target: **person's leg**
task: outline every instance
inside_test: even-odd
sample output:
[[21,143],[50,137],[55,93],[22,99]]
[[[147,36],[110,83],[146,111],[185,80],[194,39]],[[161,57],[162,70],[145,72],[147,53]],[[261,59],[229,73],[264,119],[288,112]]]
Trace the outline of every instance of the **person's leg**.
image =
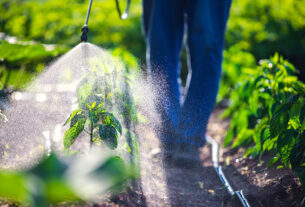
[[222,56],[226,23],[228,18],[231,0],[188,0],[186,9],[187,17],[187,36],[190,61],[190,68],[189,75],[192,75],[189,79],[187,95],[182,109],[178,127],[178,132],[183,137],[180,142],[190,143],[194,145],[201,146],[205,143],[205,136],[208,120],[214,107],[218,90],[221,73]]
[[[144,29],[146,34],[147,52],[147,59],[148,73],[150,81],[157,90],[156,94],[158,99],[157,108],[161,115],[161,121],[162,127],[160,135],[161,142],[170,143],[176,142],[174,135],[174,131],[178,124],[180,109],[180,97],[178,81],[179,75],[179,56],[183,42],[184,24],[184,0],[155,0],[151,2],[150,0],[144,0],[143,4],[144,6]],[[148,5],[152,8],[147,8]]]

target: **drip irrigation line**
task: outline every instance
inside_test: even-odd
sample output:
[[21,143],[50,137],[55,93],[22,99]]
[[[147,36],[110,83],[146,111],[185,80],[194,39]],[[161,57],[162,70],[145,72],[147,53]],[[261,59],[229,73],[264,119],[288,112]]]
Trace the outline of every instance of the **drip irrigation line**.
[[212,149],[212,158],[213,166],[221,181],[224,185],[229,194],[232,196],[236,195],[239,199],[243,207],[250,207],[250,206],[246,198],[243,193],[243,190],[234,191],[232,187],[225,176],[221,166],[219,166],[218,155],[219,157],[219,147],[218,143],[212,138],[213,137],[207,136],[207,142],[211,145]]

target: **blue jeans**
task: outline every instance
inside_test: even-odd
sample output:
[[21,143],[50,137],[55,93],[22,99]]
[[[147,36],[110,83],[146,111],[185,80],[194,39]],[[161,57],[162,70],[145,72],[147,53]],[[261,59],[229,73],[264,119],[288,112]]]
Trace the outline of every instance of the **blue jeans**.
[[[163,129],[161,129],[160,138],[162,142],[169,143],[187,143],[199,146],[204,145],[206,130],[209,118],[214,108],[221,74],[222,54],[223,50],[225,30],[231,4],[231,0],[143,0],[143,28],[147,45],[147,59],[148,73],[151,83],[157,86],[157,93],[159,100],[157,107],[161,115]],[[187,93],[183,104],[180,101],[180,93],[179,89],[180,77],[180,66],[179,59],[183,44],[184,31],[186,31],[189,68],[189,73],[187,79]]]

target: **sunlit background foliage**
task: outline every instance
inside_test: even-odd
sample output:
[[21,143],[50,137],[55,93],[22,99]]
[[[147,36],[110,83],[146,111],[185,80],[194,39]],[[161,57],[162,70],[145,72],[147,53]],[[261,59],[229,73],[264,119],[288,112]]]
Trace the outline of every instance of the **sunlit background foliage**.
[[[220,103],[224,100],[229,100],[230,105],[226,115],[231,116],[233,123],[225,140],[227,146],[233,142],[233,147],[247,146],[246,155],[260,156],[268,151],[274,155],[270,162],[271,164],[281,160],[284,166],[292,168],[305,184],[304,156],[305,146],[303,141],[305,124],[304,119],[304,87],[301,82],[297,82],[297,76],[304,81],[305,77],[305,0],[233,0],[231,13],[227,28],[223,67],[222,80],[217,102]],[[88,0],[0,0],[0,95],[10,88],[16,91],[24,88],[35,75],[44,70],[45,65],[80,42],[81,28],[84,23],[88,5]],[[142,9],[140,0],[132,0],[129,19],[123,21],[119,19],[115,6],[114,0],[94,0],[89,23],[89,41],[107,49],[115,56],[121,58],[127,66],[136,67],[145,63],[145,45],[141,30],[141,15]],[[182,58],[183,62],[182,75],[185,80],[186,73],[185,53]],[[267,59],[273,55],[272,59],[258,62],[262,59]],[[125,1],[121,0],[121,6],[125,7]],[[283,129],[275,129],[278,124]]]
[[[79,42],[80,29],[83,24],[89,1],[81,0],[72,1],[64,0],[45,0],[41,1],[35,0],[2,0],[0,7],[0,29],[1,35],[12,36],[27,43],[19,43],[10,38],[10,42],[17,45],[13,47],[2,44],[0,50],[2,86],[7,84],[20,88],[23,84],[19,85],[11,81],[6,80],[6,70],[18,69],[23,68],[24,74],[18,74],[27,80],[26,72],[40,72],[43,68],[43,64],[75,45]],[[234,0],[232,6],[226,38],[226,48],[233,46],[245,51],[252,53],[257,61],[270,56],[277,52],[282,55],[294,64],[298,70],[302,71],[305,64],[304,58],[305,50],[305,15],[304,0],[277,0],[271,1],[257,0],[253,1],[245,0]],[[144,63],[145,51],[145,46],[141,31],[141,0],[132,0],[130,15],[128,19],[124,21],[120,20],[116,11],[114,0],[98,0],[93,2],[93,6],[89,22],[89,41],[109,49],[120,48],[139,58],[140,63]],[[57,45],[56,50],[48,46],[48,52],[42,50],[31,50],[30,46],[23,46],[31,43],[27,41],[34,41],[37,48],[39,43]],[[18,72],[14,71],[12,76],[16,78]],[[121,1],[121,7],[125,7],[125,1]],[[17,58],[11,56],[19,56]]]

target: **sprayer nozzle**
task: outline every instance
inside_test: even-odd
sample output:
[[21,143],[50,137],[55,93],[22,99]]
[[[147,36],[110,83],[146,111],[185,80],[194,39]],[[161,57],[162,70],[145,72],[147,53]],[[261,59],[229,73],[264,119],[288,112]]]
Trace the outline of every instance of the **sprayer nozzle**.
[[87,25],[84,25],[81,30],[82,30],[81,41],[83,42],[87,42],[87,34],[89,30]]

